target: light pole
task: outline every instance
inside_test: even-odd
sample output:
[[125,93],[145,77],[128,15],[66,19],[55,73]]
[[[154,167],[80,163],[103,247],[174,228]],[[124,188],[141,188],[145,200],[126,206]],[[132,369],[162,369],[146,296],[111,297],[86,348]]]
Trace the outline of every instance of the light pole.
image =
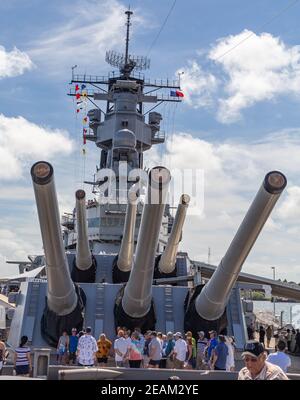
[[71,67],[72,71],[72,80],[74,77],[74,69],[77,68],[77,65],[75,65]]
[[[275,298],[273,295],[273,306],[274,320],[275,318]],[[275,267],[271,267],[271,268],[273,271],[273,279],[275,282]]]

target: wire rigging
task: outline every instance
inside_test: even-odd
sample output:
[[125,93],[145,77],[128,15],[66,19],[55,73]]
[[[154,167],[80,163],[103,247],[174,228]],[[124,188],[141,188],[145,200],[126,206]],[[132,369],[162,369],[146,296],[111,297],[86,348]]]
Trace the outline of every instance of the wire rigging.
[[[80,181],[80,167],[81,157],[80,159],[81,151],[81,145],[80,147],[81,136],[80,125],[78,119],[78,115],[76,112],[74,119],[74,131],[76,135],[76,138],[75,138],[77,146],[75,147],[80,150],[75,151],[74,164],[74,193],[78,188],[78,184]],[[75,102],[73,98],[73,103],[75,106]]]
[[[282,9],[276,14],[258,28],[259,32],[260,31],[266,26],[272,22],[276,19],[293,6],[297,3],[299,2],[299,0],[295,0],[292,2],[287,6]],[[216,61],[222,58],[229,53],[239,46],[255,34],[254,32],[250,32],[252,33],[248,35],[235,45],[231,48],[215,59],[214,61]]]
[[176,4],[177,0],[174,0],[174,1],[160,29],[158,33],[154,39],[147,53],[147,58],[148,56],[155,44],[164,28]]

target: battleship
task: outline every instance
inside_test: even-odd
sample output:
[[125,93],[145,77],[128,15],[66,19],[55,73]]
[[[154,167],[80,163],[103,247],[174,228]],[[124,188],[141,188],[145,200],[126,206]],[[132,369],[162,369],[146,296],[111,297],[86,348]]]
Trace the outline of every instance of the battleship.
[[[30,171],[35,197],[44,251],[44,255],[29,258],[30,262],[19,262],[22,281],[18,292],[11,293],[9,299],[16,305],[11,322],[7,343],[13,350],[18,344],[22,335],[28,336],[30,345],[35,348],[50,348],[54,357],[59,337],[65,328],[69,333],[74,326],[80,331],[89,325],[96,336],[103,332],[111,339],[115,338],[117,327],[140,328],[143,333],[149,330],[180,332],[191,331],[196,338],[198,330],[207,333],[212,330],[234,336],[239,350],[248,338],[247,327],[253,320],[253,308],[250,302],[243,301],[242,290],[271,288],[273,296],[281,296],[300,301],[300,287],[241,272],[242,266],[287,183],[285,175],[279,171],[271,171],[262,177],[262,183],[227,251],[217,267],[203,262],[192,260],[186,252],[178,250],[184,231],[184,224],[190,201],[190,193],[181,193],[175,214],[167,200],[168,189],[172,180],[171,172],[161,164],[147,171],[144,165],[144,153],[153,146],[164,144],[165,136],[159,127],[163,116],[154,109],[164,102],[182,102],[182,93],[179,81],[147,80],[142,72],[151,66],[148,57],[129,55],[130,30],[132,11],[126,13],[126,43],[124,55],[108,50],[105,60],[118,70],[106,76],[78,75],[72,70],[70,97],[93,104],[87,113],[88,128],[84,130],[84,141],[93,141],[100,152],[100,161],[92,180],[84,182],[92,188],[93,199],[80,187],[74,195],[75,206],[73,213],[60,216],[55,185],[55,170],[49,162],[43,160],[35,162]],[[105,111],[99,106],[100,102],[105,103]]]

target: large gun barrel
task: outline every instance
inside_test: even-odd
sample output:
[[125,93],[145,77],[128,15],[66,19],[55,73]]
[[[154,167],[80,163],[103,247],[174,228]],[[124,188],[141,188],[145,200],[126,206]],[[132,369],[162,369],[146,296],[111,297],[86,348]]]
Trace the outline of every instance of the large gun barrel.
[[204,287],[196,299],[195,306],[196,310],[200,317],[210,321],[216,320],[222,316],[229,298],[231,290],[235,283],[241,270],[243,264],[271,212],[287,183],[286,177],[280,172],[276,171],[272,171],[266,175],[262,185],[252,203],[226,253],[218,267],[209,281]]
[[180,199],[175,218],[172,228],[171,233],[166,246],[162,255],[159,262],[158,266],[159,272],[167,274],[172,273],[175,267],[177,251],[182,235],[182,230],[186,215],[188,206],[190,201],[190,196],[183,194]]
[[123,272],[127,272],[131,270],[134,248],[134,238],[136,218],[137,206],[137,197],[134,191],[129,190],[128,195],[128,202],[127,206],[124,226],[123,235],[117,262],[117,266],[119,270]]
[[86,215],[86,207],[85,203],[86,195],[84,190],[80,189],[75,192],[76,202],[76,211],[77,231],[77,235],[76,256],[74,260],[71,276],[74,282],[80,282],[91,283],[95,282],[96,272],[96,263],[95,258],[93,258],[90,250],[88,236],[88,227]]
[[163,214],[165,206],[165,200],[168,187],[170,180],[170,172],[165,167],[155,167],[150,172],[146,200],[143,209],[135,256],[129,280],[125,288],[123,297],[120,305],[126,321],[126,317],[135,319],[135,323],[140,319],[146,318],[151,309],[152,299],[152,284],[155,258]]
[[[82,309],[79,299],[80,297],[71,279],[63,243],[62,234],[60,227],[60,218],[54,180],[53,167],[47,162],[41,161],[34,164],[31,169],[31,173],[35,195],[46,263],[47,283],[47,295],[46,314],[51,314],[53,324],[53,316],[62,317],[64,323],[78,308]],[[49,327],[45,329],[46,335],[52,336],[49,342],[55,343],[62,331],[53,333],[57,327],[52,327],[52,333],[47,331]],[[75,320],[73,319],[74,326],[80,326],[81,315]],[[48,324],[46,321],[44,327]],[[66,325],[64,329],[69,328]]]
[[70,313],[76,306],[77,302],[77,298],[73,283],[70,276],[67,260],[63,244],[58,204],[57,200],[52,166],[46,162],[37,162],[32,167],[31,172],[36,201],[41,232],[44,251],[45,253],[48,288],[47,302],[50,309],[61,316]]
[[92,257],[89,245],[88,236],[88,229],[86,216],[85,195],[85,191],[80,189],[76,191],[75,195],[76,199],[76,208],[77,230],[77,235],[76,258],[76,265],[78,269],[82,270],[86,270],[90,268],[92,264]]

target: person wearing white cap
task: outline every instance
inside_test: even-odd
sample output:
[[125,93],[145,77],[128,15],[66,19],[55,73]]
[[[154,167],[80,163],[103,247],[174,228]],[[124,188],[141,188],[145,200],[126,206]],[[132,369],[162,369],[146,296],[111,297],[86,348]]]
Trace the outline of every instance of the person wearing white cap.
[[176,332],[178,333],[175,333],[175,345],[173,350],[174,358],[174,365],[175,369],[183,369],[184,367],[184,363],[186,359],[187,349],[187,343],[182,339],[182,335],[180,332]]

